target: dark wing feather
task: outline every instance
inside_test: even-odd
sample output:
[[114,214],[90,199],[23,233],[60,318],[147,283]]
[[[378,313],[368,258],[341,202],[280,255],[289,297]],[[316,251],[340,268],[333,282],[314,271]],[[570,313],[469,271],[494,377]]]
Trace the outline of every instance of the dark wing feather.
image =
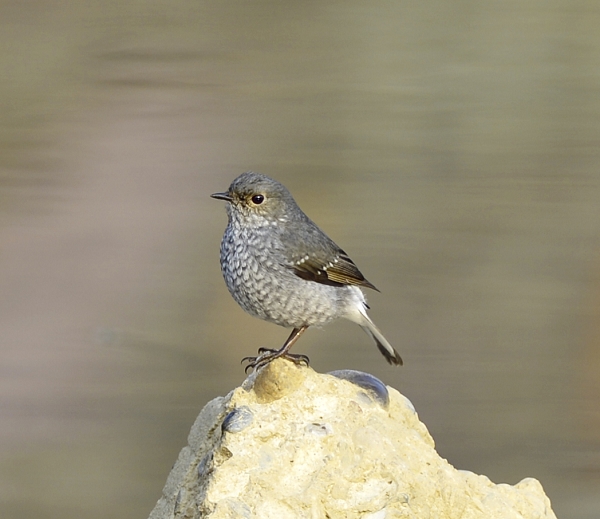
[[335,255],[329,256],[330,260],[328,261],[313,256],[305,257],[295,262],[292,268],[295,274],[303,279],[333,286],[356,285],[367,287],[375,290],[379,290],[367,280],[365,278],[353,262],[343,250],[339,249]]
[[324,233],[299,209],[294,218],[279,228],[282,243],[293,244],[285,249],[286,266],[302,279],[332,286],[356,285],[378,290],[374,285],[367,281],[348,255]]

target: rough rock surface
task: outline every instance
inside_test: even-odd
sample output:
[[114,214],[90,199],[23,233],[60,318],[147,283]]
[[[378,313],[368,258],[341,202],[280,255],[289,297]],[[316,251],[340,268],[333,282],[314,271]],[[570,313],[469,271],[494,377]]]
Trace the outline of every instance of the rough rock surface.
[[443,519],[500,518],[529,519],[556,518],[538,480],[527,478],[514,486],[492,483],[487,477],[456,469],[438,455],[431,437],[408,400],[370,375],[346,370],[325,376],[283,360],[276,360],[225,397],[216,398],[207,404],[198,417],[189,436],[189,445],[182,450],[150,519],[185,518],[244,518],[276,519],[296,518],[363,519],[420,518]]

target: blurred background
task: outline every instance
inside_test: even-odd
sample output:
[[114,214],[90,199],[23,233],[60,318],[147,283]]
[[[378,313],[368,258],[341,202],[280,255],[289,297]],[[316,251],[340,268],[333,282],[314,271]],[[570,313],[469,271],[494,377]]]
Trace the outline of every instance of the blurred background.
[[0,516],[7,518],[145,518],[151,511],[197,414],[207,401],[238,386],[245,376],[239,360],[262,346],[279,347],[290,332],[247,316],[229,296],[220,273],[217,250],[227,220],[223,204],[208,197],[251,168],[277,178],[289,188],[302,208],[347,252],[381,293],[370,292],[371,316],[406,360],[404,368],[389,367],[363,331],[348,321],[305,333],[293,351],[308,354],[316,371],[350,368],[370,372],[409,397],[434,437],[439,453],[456,466],[511,485],[528,476],[540,479],[559,518],[597,518],[600,513],[600,9],[598,1],[386,2],[231,2],[176,0],[106,2],[6,0],[0,3],[0,361]]

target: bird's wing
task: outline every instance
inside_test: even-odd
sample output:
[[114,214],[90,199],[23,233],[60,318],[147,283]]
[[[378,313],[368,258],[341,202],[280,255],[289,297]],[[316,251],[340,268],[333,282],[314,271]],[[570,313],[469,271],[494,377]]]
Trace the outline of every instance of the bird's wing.
[[333,286],[356,285],[367,287],[375,290],[379,290],[367,280],[365,278],[347,254],[343,250],[338,249],[335,254],[326,256],[328,258],[311,255],[306,255],[295,261],[291,267],[295,274],[303,279]]
[[323,284],[335,286],[356,285],[378,290],[375,286],[365,279],[350,257],[313,222],[302,212],[302,218],[280,228],[282,242],[296,245],[286,248],[285,255],[286,266],[292,270],[294,274],[303,279]]

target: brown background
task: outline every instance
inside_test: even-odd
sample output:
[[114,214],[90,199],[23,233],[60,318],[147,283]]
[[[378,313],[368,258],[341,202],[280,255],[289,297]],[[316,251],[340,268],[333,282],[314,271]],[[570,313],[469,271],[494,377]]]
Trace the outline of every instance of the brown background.
[[222,205],[208,197],[246,169],[256,169],[286,183],[303,209],[351,255],[365,275],[383,291],[369,294],[372,317],[405,358],[404,368],[390,368],[358,327],[344,321],[306,333],[294,350],[308,354],[316,371],[350,368],[371,372],[409,397],[435,438],[439,452],[454,465],[512,484],[529,475],[542,481],[559,518],[597,518],[600,511],[600,11],[597,1],[513,2],[268,2],[128,1],[116,3],[72,1],[0,3],[0,383],[0,516],[9,518],[147,517],[196,415],[209,398],[225,394],[244,379],[239,360],[262,346],[278,347],[289,332],[246,316],[228,295],[218,267],[218,246],[226,219]]

